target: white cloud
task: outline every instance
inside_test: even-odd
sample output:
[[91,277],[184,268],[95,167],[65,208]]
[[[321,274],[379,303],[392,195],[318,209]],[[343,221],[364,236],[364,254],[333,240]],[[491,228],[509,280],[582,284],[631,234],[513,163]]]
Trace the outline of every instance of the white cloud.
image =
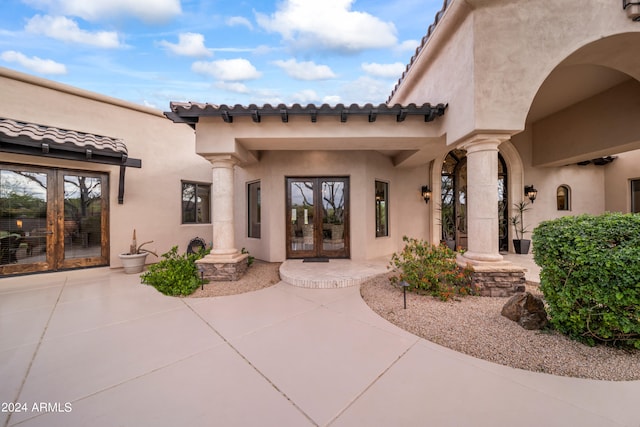
[[310,61],[298,62],[294,59],[290,59],[285,61],[281,60],[274,61],[274,64],[284,70],[286,74],[295,79],[308,81],[315,80],[322,80],[331,79],[336,77],[335,73],[326,65],[318,65]]
[[280,33],[284,40],[290,43],[295,47],[334,50],[349,52],[355,52],[367,49],[391,47],[397,44],[396,29],[393,23],[385,22],[370,14],[351,10],[353,0],[327,0],[319,1],[297,0],[284,0],[276,12],[269,16],[256,12],[256,19],[259,25],[268,31]]
[[415,51],[421,42],[417,40],[406,40],[399,44],[397,48],[398,51],[404,52],[406,51],[411,52],[415,52]]
[[397,79],[402,73],[405,69],[405,64],[398,62],[389,64],[369,63],[363,63],[361,66],[366,73],[375,77],[388,78],[393,78]]
[[217,88],[236,93],[245,94],[250,93],[249,88],[245,84],[237,82],[217,82],[215,85]]
[[204,37],[202,34],[194,33],[180,33],[178,36],[178,43],[173,43],[163,40],[159,44],[166,48],[171,52],[177,55],[195,57],[211,57],[213,54],[210,49],[206,48],[204,41]]
[[197,61],[192,64],[192,71],[197,73],[211,76],[222,81],[240,81],[258,79],[262,74],[246,59],[239,58],[237,59],[220,60],[207,62],[208,61]]
[[165,22],[182,13],[180,0],[22,0],[28,5],[60,15],[70,15],[79,17],[89,21],[99,21],[112,18],[131,17],[150,23],[158,23]]
[[384,102],[387,98],[392,89],[392,84],[387,81],[384,81],[372,78],[368,76],[363,76],[354,81],[345,84],[342,91],[345,98],[352,102],[362,105],[368,103],[376,105]]
[[102,48],[116,48],[122,46],[117,33],[104,31],[92,32],[80,29],[76,22],[63,16],[36,15],[28,21],[25,27],[25,30],[32,33],[45,35],[51,38],[63,41],[90,45]]
[[19,64],[25,68],[31,71],[42,74],[66,74],[67,70],[65,65],[51,60],[44,59],[34,56],[30,58],[19,52],[13,51],[5,51],[0,54],[0,59],[7,62],[14,62]]
[[327,96],[323,97],[323,104],[336,105],[340,103],[341,103],[341,97],[338,95],[329,95],[331,96]]
[[310,89],[306,89],[295,93],[290,98],[295,102],[299,103],[303,105],[317,102],[320,98],[314,90]]
[[249,30],[253,30],[253,26],[250,21],[246,18],[239,16],[233,16],[235,17],[230,17],[226,19],[225,23],[229,26],[238,26],[238,25],[247,27]]

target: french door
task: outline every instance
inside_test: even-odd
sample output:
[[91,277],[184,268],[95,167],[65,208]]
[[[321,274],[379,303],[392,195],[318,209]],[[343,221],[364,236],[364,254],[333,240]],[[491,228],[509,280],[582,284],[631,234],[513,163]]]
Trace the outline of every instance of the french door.
[[315,257],[348,258],[350,254],[349,249],[349,177],[287,177],[286,182],[286,230],[287,258],[308,258]]
[[0,164],[0,275],[34,272],[103,265],[109,265],[108,231],[108,176],[104,173]]

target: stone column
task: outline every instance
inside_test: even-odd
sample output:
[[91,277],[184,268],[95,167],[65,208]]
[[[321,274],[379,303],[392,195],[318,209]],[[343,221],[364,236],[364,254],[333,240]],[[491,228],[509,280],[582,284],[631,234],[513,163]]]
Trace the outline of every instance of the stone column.
[[468,238],[468,250],[465,254],[465,258],[475,261],[486,262],[501,262],[503,258],[499,253],[498,230],[498,146],[503,141],[497,138],[476,137],[462,146],[467,152],[467,216]]
[[225,280],[238,280],[246,270],[248,254],[243,254],[235,247],[234,176],[234,167],[238,162],[233,156],[227,155],[207,156],[207,158],[212,164],[212,186],[211,190],[213,239],[213,248],[210,254],[198,261],[198,265],[204,269],[206,278],[216,281]]
[[489,135],[477,135],[462,145],[467,152],[467,207],[468,251],[457,260],[461,264],[469,265],[473,268],[472,279],[480,295],[504,297],[524,290],[525,277],[523,269],[504,260],[499,252],[498,201],[498,147],[506,138],[502,135],[495,136]]

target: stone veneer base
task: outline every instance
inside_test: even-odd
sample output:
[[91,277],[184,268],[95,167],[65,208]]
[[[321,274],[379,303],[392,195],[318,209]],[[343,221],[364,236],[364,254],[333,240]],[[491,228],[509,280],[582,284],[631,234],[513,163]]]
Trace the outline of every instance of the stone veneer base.
[[472,275],[472,282],[481,296],[496,297],[509,297],[519,292],[524,292],[526,282],[524,269],[508,262],[488,263],[473,263],[462,257],[458,257],[458,264],[463,267],[469,264],[473,270]]
[[197,261],[197,265],[204,271],[204,278],[210,281],[235,281],[240,279],[244,275],[248,268],[248,254],[243,254],[237,258],[227,259],[218,259],[214,256],[209,256]]

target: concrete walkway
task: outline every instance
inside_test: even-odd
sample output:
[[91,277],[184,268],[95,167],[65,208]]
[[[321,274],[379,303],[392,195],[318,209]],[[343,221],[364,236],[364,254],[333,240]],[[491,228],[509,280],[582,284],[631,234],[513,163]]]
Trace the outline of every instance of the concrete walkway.
[[[0,426],[338,426],[640,426],[637,404],[640,394],[640,381],[619,383],[565,378],[507,368],[451,351],[398,329],[373,313],[360,298],[358,286],[334,289],[308,289],[283,283],[252,293],[226,297],[198,299],[165,297],[150,287],[139,284],[139,277],[116,270],[94,269],[0,279]],[[317,268],[333,269],[331,262]]]

